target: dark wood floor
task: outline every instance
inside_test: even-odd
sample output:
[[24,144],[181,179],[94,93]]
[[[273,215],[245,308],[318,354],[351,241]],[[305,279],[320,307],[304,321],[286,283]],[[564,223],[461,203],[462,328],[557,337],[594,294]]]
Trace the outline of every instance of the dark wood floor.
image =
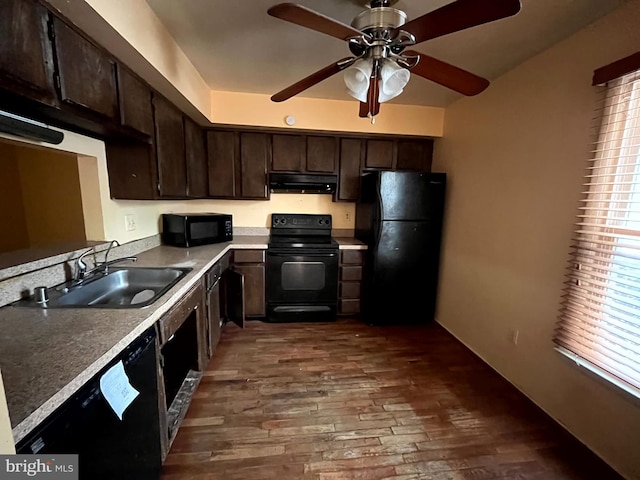
[[184,479],[266,480],[303,479],[330,480],[340,479],[453,480],[514,479],[617,479],[621,478],[558,427],[509,384],[437,324],[421,327],[369,327],[355,320],[341,320],[335,323],[269,324],[251,321],[243,331],[231,324],[225,327],[218,350],[203,378],[163,468],[163,480]]

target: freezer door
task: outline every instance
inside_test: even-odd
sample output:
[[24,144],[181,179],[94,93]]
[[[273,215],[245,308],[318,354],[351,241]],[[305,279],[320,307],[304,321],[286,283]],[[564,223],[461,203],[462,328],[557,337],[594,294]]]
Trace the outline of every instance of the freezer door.
[[372,272],[365,284],[365,296],[364,311],[367,322],[373,324],[386,324],[419,323],[433,321],[437,289],[440,246],[440,225],[428,222],[387,221],[381,223],[381,233],[379,239],[372,252]]
[[380,200],[380,219],[385,220],[430,220],[439,222],[441,218],[443,209],[445,186],[445,173],[389,172],[380,172]]

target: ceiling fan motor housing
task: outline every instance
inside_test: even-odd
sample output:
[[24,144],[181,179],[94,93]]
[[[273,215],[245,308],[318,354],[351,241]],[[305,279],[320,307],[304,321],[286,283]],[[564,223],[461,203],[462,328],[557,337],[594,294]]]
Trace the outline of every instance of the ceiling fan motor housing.
[[407,17],[403,11],[387,6],[373,6],[377,3],[372,1],[372,7],[362,12],[355,17],[351,24],[355,28],[371,36],[373,40],[368,46],[358,39],[349,42],[349,48],[354,55],[359,56],[367,52],[375,58],[383,58],[387,56],[390,48],[394,53],[398,53],[403,48],[395,49],[391,47],[399,32],[398,28],[406,23]]
[[389,7],[376,7],[365,10],[356,16],[350,25],[359,30],[367,32],[368,30],[375,29],[393,29],[403,25],[406,23],[407,16],[403,11]]

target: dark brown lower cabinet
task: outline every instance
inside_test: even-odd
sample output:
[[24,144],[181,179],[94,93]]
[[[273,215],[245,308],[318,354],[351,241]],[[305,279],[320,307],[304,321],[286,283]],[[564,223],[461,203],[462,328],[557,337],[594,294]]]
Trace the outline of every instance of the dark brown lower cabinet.
[[161,425],[165,427],[163,437],[163,458],[169,450],[190,403],[193,394],[208,363],[204,293],[203,285],[199,283],[186,294],[158,323],[158,335],[160,342],[160,362],[162,373],[162,387],[159,395],[165,400],[160,402],[165,408],[161,409]]
[[338,315],[356,315],[360,313],[361,305],[362,279],[364,260],[364,250],[340,250],[339,282],[338,311]]
[[222,277],[222,269],[219,261],[206,273],[205,282],[207,286],[206,293],[207,319],[206,325],[207,351],[209,361],[213,357],[215,350],[220,338],[223,320],[222,313],[221,291]]
[[235,250],[232,271],[241,274],[244,278],[245,306],[245,314],[247,318],[261,318],[266,316],[266,286],[265,281],[266,277],[265,258],[266,251],[261,249],[251,250]]

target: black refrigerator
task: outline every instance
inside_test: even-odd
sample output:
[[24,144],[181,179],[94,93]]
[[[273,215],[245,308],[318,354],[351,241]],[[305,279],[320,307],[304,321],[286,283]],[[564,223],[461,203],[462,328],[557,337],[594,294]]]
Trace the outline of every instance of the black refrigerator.
[[433,321],[435,313],[446,180],[446,173],[432,173],[378,171],[362,174],[360,198],[356,206],[356,222],[355,237],[368,245],[363,278],[362,315],[365,322],[372,325],[418,324]]

